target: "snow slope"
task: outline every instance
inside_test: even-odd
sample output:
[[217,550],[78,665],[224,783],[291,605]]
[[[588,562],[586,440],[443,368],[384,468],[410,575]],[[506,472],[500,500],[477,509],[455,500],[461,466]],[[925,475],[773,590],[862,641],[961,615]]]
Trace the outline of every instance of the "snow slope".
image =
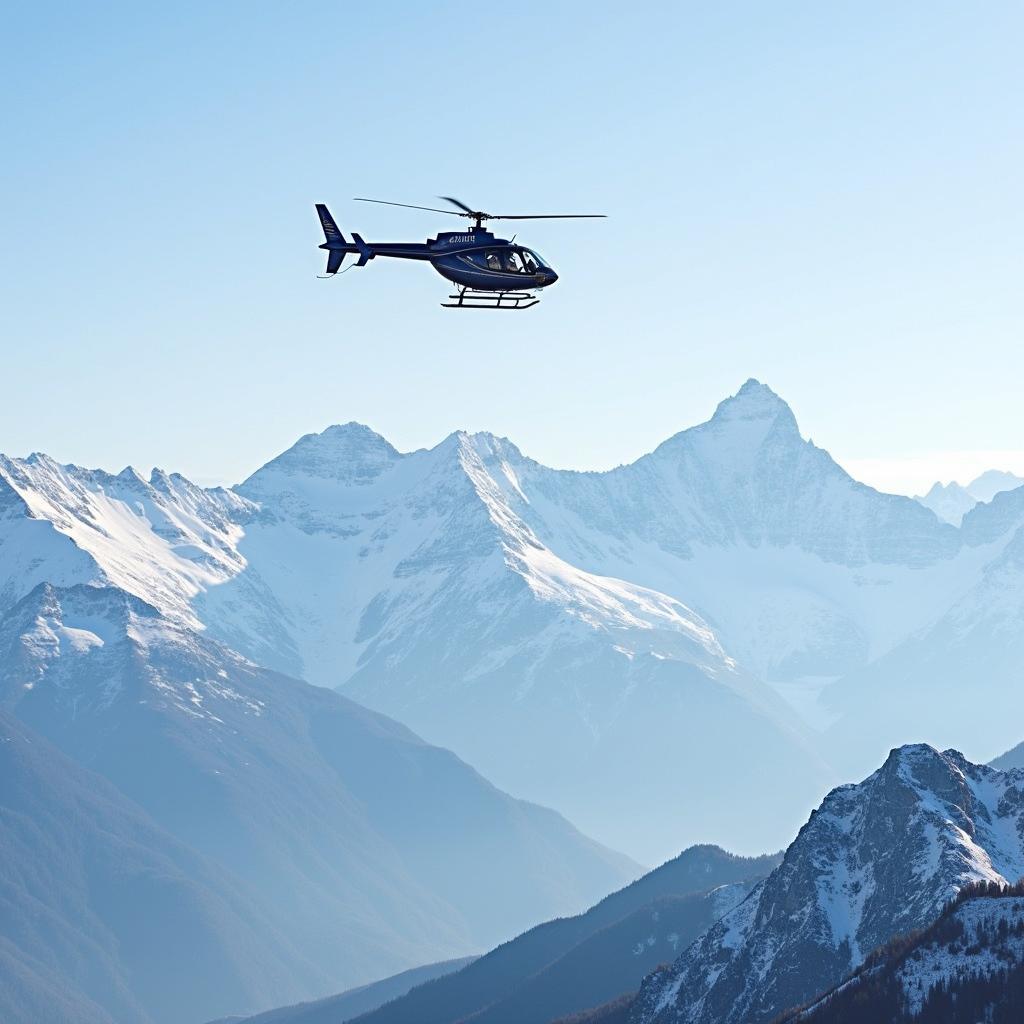
[[0,456],[0,611],[43,581],[63,586],[76,583],[111,583],[144,599],[168,615],[193,625],[199,624],[190,602],[197,594],[237,574],[245,565],[237,551],[242,525],[254,508],[231,490],[198,488],[179,475],[155,470],[147,483],[130,467],[116,475],[59,464],[45,455],[33,454],[23,461]]
[[923,931],[900,938],[873,953],[854,975],[806,1006],[780,1019],[780,1024],[821,1024],[887,1021],[893,1024],[908,1024],[921,1019],[944,1024],[975,1024],[980,1021],[1010,1024],[1019,1021],[1024,1000],[1024,905],[1019,885],[1011,889],[986,887],[983,891],[967,890]]

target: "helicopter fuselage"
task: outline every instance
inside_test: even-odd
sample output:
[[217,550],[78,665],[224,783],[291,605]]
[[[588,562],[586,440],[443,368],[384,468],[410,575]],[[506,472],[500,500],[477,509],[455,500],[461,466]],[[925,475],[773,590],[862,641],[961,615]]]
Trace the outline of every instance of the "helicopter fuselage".
[[358,267],[379,256],[429,262],[440,275],[460,286],[474,290],[500,293],[545,288],[556,282],[559,276],[536,252],[505,239],[498,238],[484,228],[475,227],[461,232],[444,232],[424,243],[368,243],[354,233],[351,242],[341,239],[326,241],[319,248],[338,254],[338,264],[345,253],[359,254]]

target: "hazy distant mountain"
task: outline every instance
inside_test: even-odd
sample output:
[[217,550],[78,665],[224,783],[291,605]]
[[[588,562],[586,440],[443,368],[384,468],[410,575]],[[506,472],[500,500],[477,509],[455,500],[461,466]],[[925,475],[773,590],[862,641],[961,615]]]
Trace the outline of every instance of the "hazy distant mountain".
[[[718,848],[705,846],[690,849],[580,915],[547,922],[502,945],[457,972],[416,987],[406,995],[361,1018],[360,1024],[452,1024],[465,1021],[475,1024],[547,1024],[556,1015],[593,1006],[623,992],[635,991],[645,973],[686,946],[745,896],[753,884],[779,863],[778,855],[747,859],[733,856]],[[327,1000],[321,1004],[283,1009],[251,1020],[245,1024],[338,1024],[341,1018]]]
[[944,485],[937,481],[926,495],[915,497],[921,504],[931,509],[940,519],[959,526],[965,514],[978,504],[990,502],[998,493],[1024,486],[1024,479],[1006,471],[989,470],[979,476],[965,487],[955,482]]
[[323,981],[228,874],[172,838],[106,780],[74,763],[43,738],[0,709],[0,1020],[38,1024],[176,1024],[242,1005],[257,1005]]
[[1024,689],[1017,684],[1024,669],[1024,524],[1024,488],[998,494],[989,504],[979,505],[966,515],[961,530],[966,554],[981,563],[981,570],[944,613],[870,665],[834,684],[823,699],[837,718],[829,733],[839,766],[850,773],[860,764],[858,750],[897,742],[908,736],[924,736],[943,746],[965,740],[988,758],[1019,740],[1024,712]]
[[1024,768],[1024,741],[1012,748],[990,762],[991,766],[999,770],[1004,771],[1020,768]]
[[[305,437],[233,491],[199,489],[175,475],[108,474],[58,465],[44,456],[0,460],[0,602],[12,603],[40,581],[111,583],[141,597],[177,623],[199,626],[258,663],[341,690],[459,753],[504,788],[566,811],[583,829],[652,863],[685,842],[710,837],[747,852],[783,844],[830,783],[861,772],[907,735],[960,746],[981,760],[1019,740],[1012,706],[995,719],[984,710],[992,694],[1017,692],[1024,654],[1013,638],[1015,535],[1024,522],[1024,507],[1010,490],[972,509],[959,530],[909,498],[882,494],[851,479],[825,452],[802,438],[790,408],[766,386],[750,380],[707,422],[677,435],[634,463],[603,474],[546,469],[494,435],[456,433],[432,449],[402,454],[369,428],[347,423]],[[925,691],[953,694],[969,684],[976,700],[929,700],[918,729],[905,730]]]
[[925,495],[915,496],[915,500],[931,510],[943,521],[959,526],[964,515],[979,502],[966,488],[954,481],[947,484],[936,482]]
[[1024,485],[1024,478],[1010,472],[995,470],[988,470],[982,474],[968,485],[969,492],[981,503],[987,503],[992,501],[996,494],[1015,489]]
[[921,933],[899,939],[875,952],[855,975],[803,1009],[783,1017],[778,1024],[875,1024],[882,1021],[894,1024],[1016,1024],[1024,1018],[1024,901],[1018,886],[1000,891],[984,891],[952,906]]
[[[39,585],[0,620],[0,704],[77,761],[104,776],[174,837],[229,872],[267,927],[245,929],[261,958],[291,947],[300,959],[285,985],[263,990],[227,1009],[250,1012],[292,998],[316,996],[414,965],[484,948],[554,914],[575,912],[634,874],[634,865],[583,837],[553,811],[515,800],[501,793],[449,752],[429,745],[400,725],[328,691],[267,671],[115,587]],[[210,1018],[224,1005],[220,998],[197,1017]],[[130,906],[137,918],[146,916],[142,899]]]
[[634,1024],[760,1024],[834,986],[873,950],[896,935],[927,926],[962,887],[977,880],[1007,883],[1024,875],[1024,771],[1004,773],[966,761],[959,753],[918,745],[894,749],[884,766],[862,783],[833,790],[785,853],[783,863],[742,902],[667,968],[648,977],[629,1015]]
[[404,995],[417,986],[462,969],[477,958],[469,957],[425,965],[322,999],[274,1009],[249,1017],[234,1016],[209,1022],[209,1024],[297,1024],[343,1024]]

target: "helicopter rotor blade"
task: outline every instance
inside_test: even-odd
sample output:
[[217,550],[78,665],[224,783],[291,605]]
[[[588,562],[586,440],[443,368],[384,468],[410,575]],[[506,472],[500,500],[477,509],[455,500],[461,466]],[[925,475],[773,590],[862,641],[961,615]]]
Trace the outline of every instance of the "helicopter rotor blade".
[[600,214],[549,214],[545,215],[494,215],[487,218],[490,219],[515,220],[532,219],[585,219],[606,218],[608,215]]
[[456,198],[448,196],[439,196],[438,198],[444,199],[464,211],[465,215],[475,217],[480,216],[489,219],[488,215],[484,214],[479,211],[475,211],[469,206]]
[[558,219],[588,219],[607,218],[606,214],[554,214],[532,215],[494,215],[479,211],[474,211],[467,205],[454,197],[439,196],[457,207],[462,212],[418,205],[393,202],[360,197],[355,197],[353,201],[367,202],[398,207],[415,209],[474,219],[479,221],[490,220]]
[[406,204],[366,198],[354,197],[353,201],[358,201],[389,205],[406,208],[410,208],[457,216],[470,216],[470,214],[464,213],[456,213],[455,211],[428,207],[411,204]]

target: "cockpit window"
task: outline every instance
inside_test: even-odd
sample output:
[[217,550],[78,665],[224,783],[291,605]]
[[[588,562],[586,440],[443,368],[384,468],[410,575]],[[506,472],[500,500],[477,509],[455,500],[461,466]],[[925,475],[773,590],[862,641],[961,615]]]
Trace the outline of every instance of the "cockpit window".
[[507,273],[536,274],[540,268],[548,266],[535,251],[517,247],[480,250],[463,254],[463,259],[479,267],[494,271]]

